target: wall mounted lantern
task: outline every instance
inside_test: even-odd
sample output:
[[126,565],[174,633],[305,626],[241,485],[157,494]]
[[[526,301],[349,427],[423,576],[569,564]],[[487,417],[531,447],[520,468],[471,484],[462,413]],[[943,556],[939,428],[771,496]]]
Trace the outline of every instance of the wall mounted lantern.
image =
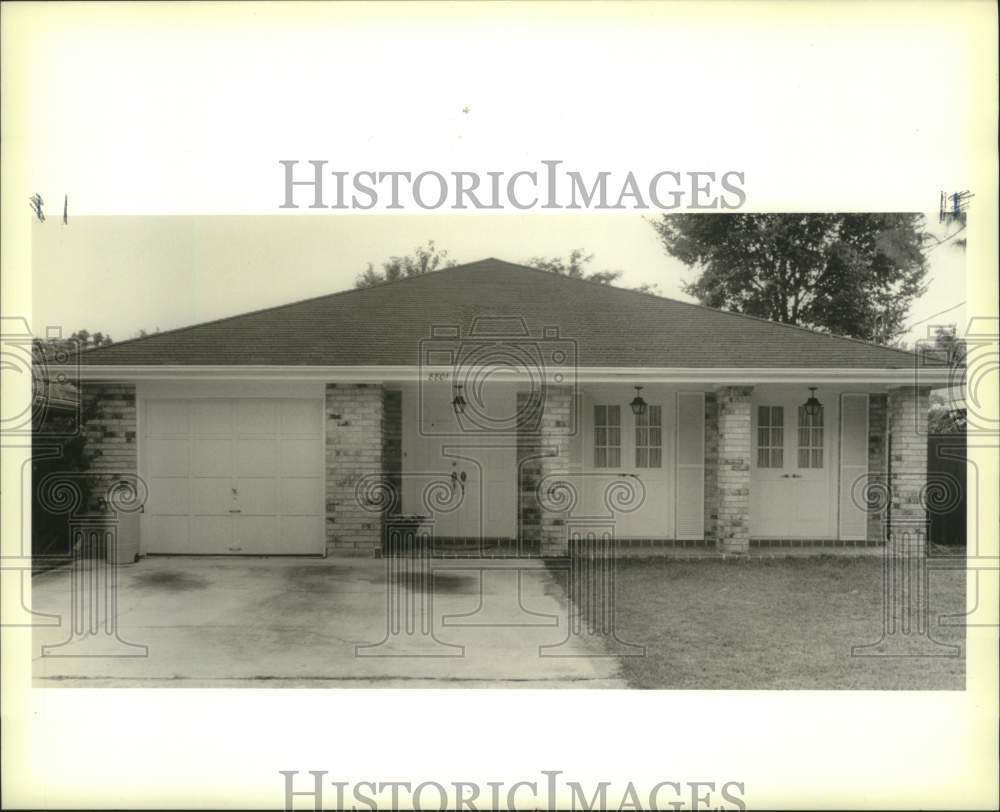
[[631,409],[634,415],[639,416],[644,414],[647,406],[646,402],[641,395],[642,386],[635,386],[636,392],[636,397],[630,402]]
[[462,385],[455,385],[455,394],[452,401],[452,405],[454,410],[457,415],[463,414],[466,406],[466,401],[462,394]]
[[809,387],[810,392],[810,396],[805,403],[803,407],[805,412],[810,418],[814,418],[819,415],[823,407],[820,401],[815,396],[815,394],[817,387]]

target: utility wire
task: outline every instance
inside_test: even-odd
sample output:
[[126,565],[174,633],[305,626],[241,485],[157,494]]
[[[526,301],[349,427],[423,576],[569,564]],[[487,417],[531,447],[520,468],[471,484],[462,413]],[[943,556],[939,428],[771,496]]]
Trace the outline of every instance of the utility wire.
[[939,316],[949,312],[967,303],[963,300],[955,305],[918,321],[908,325],[908,329],[912,329],[912,327],[919,325]]
[[937,249],[962,233],[966,230],[966,225],[962,225],[959,229],[947,235],[940,239],[932,237],[935,241],[933,245],[923,251],[925,256]]

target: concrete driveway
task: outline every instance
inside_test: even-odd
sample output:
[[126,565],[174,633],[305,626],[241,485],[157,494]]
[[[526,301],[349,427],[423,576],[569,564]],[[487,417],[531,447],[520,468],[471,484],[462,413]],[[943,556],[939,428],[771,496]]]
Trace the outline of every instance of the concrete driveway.
[[[76,574],[68,566],[33,578],[33,609],[61,617],[60,626],[34,629],[33,670],[36,687],[526,687],[623,688],[617,661],[596,639],[569,634],[569,611],[563,588],[544,565],[534,560],[435,559],[429,564],[416,559],[363,559],[155,557],[117,568],[117,589],[103,587],[104,567],[90,562]],[[71,599],[75,592],[77,612],[73,615]]]

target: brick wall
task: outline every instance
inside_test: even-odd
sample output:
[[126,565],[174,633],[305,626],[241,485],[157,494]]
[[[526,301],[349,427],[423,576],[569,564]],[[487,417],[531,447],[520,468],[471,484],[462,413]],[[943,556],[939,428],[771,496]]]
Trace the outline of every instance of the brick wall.
[[99,500],[107,495],[108,487],[117,479],[123,476],[131,477],[137,475],[137,430],[136,393],[134,384],[124,383],[85,383],[82,387],[83,412],[90,415],[83,428],[86,439],[85,454],[89,464],[90,495],[87,508],[95,511],[99,506]]
[[896,543],[903,543],[922,550],[926,540],[926,512],[923,502],[927,478],[927,424],[929,405],[929,388],[901,387],[889,391],[887,402],[887,424],[890,435],[890,485],[891,493],[890,540]]
[[718,425],[718,404],[715,393],[705,393],[705,415],[704,428],[705,432],[704,449],[704,535],[706,540],[715,540],[718,515],[718,454],[719,448]]
[[326,441],[326,527],[327,553],[335,555],[373,555],[382,549],[383,516],[377,505],[363,504],[357,493],[358,483],[365,475],[382,475],[385,403],[382,385],[376,384],[327,384],[325,403]]
[[716,532],[720,550],[729,553],[746,553],[749,547],[749,523],[751,428],[751,395],[754,387],[744,386],[731,386],[719,389],[717,393],[718,423],[718,460],[717,467],[718,489],[718,502]]

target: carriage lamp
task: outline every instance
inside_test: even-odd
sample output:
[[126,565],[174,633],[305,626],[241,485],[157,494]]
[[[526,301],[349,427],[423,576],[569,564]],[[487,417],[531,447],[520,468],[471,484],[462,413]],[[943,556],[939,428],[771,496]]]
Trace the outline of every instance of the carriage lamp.
[[803,407],[805,412],[810,418],[814,418],[819,415],[822,409],[822,404],[815,396],[815,394],[817,387],[809,387],[810,392],[810,396],[805,403]]
[[635,386],[636,391],[636,395],[630,404],[631,409],[634,415],[638,416],[644,414],[647,406],[646,402],[641,395],[642,386]]
[[456,415],[463,414],[466,406],[466,401],[462,394],[462,385],[455,385],[455,394],[452,401],[452,405]]

